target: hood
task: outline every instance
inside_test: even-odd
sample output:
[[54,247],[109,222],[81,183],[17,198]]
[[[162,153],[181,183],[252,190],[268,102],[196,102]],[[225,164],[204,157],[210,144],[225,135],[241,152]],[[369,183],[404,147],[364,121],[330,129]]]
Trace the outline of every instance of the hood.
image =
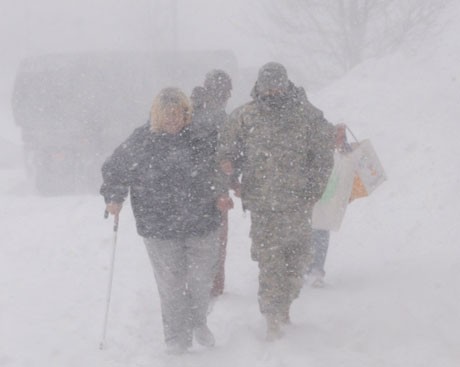
[[259,94],[267,94],[271,92],[275,91],[281,94],[288,89],[290,82],[288,77],[286,68],[282,64],[275,62],[269,62],[261,67],[258,73],[258,76],[256,84]]

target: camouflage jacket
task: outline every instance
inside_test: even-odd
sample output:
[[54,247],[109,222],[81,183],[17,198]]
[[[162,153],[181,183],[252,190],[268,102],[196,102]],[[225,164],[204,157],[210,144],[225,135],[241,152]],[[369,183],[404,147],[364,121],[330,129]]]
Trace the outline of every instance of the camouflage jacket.
[[333,165],[334,137],[334,127],[323,118],[323,113],[308,101],[304,90],[291,84],[288,96],[282,104],[274,106],[267,102],[254,90],[252,94],[254,100],[236,109],[231,115],[229,123],[224,126],[220,133],[217,161],[230,160],[242,175],[242,196],[243,206],[250,210],[269,210],[285,212],[292,211],[309,204],[313,205],[321,196],[324,190]]

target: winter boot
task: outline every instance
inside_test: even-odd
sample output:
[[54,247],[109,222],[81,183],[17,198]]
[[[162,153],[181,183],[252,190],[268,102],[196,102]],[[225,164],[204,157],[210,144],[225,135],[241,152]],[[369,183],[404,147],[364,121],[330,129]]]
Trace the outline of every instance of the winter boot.
[[281,324],[290,325],[291,323],[290,315],[289,310],[289,306],[288,306],[281,312],[280,312],[279,316],[279,320]]
[[172,343],[168,343],[166,349],[166,353],[172,355],[181,355],[185,353],[187,353],[188,350],[186,345],[182,343],[179,343],[176,342]]
[[194,329],[194,333],[195,339],[197,342],[199,344],[206,347],[213,347],[215,344],[215,338],[214,336],[206,324],[199,326]]
[[274,315],[267,315],[266,319],[267,323],[267,327],[266,340],[270,342],[274,341],[281,338],[282,337],[282,333],[280,325],[280,319],[278,316]]
[[325,285],[324,276],[325,278],[325,273],[323,270],[319,270],[315,269],[311,271],[309,275],[309,280],[312,287],[317,288],[323,288]]
[[324,281],[324,277],[319,276],[321,277],[316,277],[311,284],[312,287],[315,288],[323,288],[327,285],[326,284]]

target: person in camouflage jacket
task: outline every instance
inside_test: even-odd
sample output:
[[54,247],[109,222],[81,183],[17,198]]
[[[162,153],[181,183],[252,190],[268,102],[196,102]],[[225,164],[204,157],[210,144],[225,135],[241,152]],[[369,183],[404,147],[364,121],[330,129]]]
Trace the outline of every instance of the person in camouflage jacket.
[[251,212],[251,257],[259,264],[259,301],[260,311],[267,319],[267,340],[273,340],[281,335],[280,325],[289,322],[289,309],[293,300],[299,295],[303,282],[303,275],[312,257],[311,237],[311,215],[313,207],[324,191],[333,166],[334,136],[334,127],[323,117],[323,113],[309,102],[303,88],[296,87],[289,79],[285,67],[278,63],[270,62],[259,70],[258,79],[251,93],[252,101],[238,108],[231,114],[229,123],[221,130],[218,152],[218,159],[223,180],[237,171],[241,172],[241,196],[243,207]]

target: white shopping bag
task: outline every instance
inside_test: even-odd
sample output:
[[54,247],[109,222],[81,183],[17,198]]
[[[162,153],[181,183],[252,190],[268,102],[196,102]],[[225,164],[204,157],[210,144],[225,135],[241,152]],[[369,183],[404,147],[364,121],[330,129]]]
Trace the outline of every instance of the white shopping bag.
[[355,162],[351,153],[346,154],[335,152],[334,157],[334,166],[324,193],[319,201],[314,206],[312,217],[312,227],[316,229],[339,231],[350,198],[355,174]]
[[365,190],[366,196],[370,195],[378,186],[384,182],[387,178],[382,165],[369,139],[366,139],[359,142],[356,148],[353,149],[352,155],[355,162],[356,174]]

